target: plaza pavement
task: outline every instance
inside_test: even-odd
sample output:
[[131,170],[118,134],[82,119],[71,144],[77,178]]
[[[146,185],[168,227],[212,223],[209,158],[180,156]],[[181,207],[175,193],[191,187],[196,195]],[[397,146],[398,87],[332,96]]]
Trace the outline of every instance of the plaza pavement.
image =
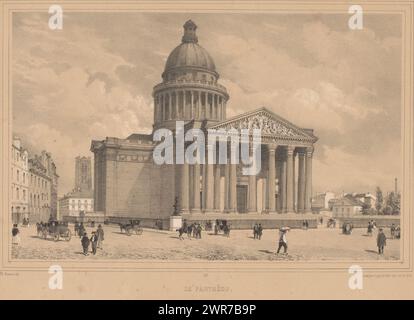
[[[62,240],[56,242],[51,239],[42,239],[37,237],[35,225],[27,228],[20,227],[21,235],[21,244],[17,246],[12,246],[12,259],[24,259],[57,260],[65,259],[74,260],[111,260],[116,259],[149,260],[203,260],[207,261],[218,260],[339,260],[399,260],[400,240],[394,239],[387,239],[387,244],[384,255],[377,255],[376,238],[376,233],[371,237],[366,236],[366,229],[354,229],[351,235],[342,235],[340,229],[330,229],[324,228],[304,230],[293,229],[288,234],[289,255],[276,254],[278,235],[278,230],[264,230],[262,240],[254,240],[252,230],[232,230],[229,238],[222,235],[216,235],[208,231],[202,231],[202,239],[191,239],[179,240],[177,232],[161,231],[150,229],[144,229],[143,235],[134,235],[128,236],[120,231],[118,227],[104,225],[105,237],[103,250],[99,250],[96,256],[83,256],[80,238],[73,236],[69,242]],[[87,227],[89,237],[93,228]],[[388,237],[390,230],[385,230]],[[69,227],[73,232],[73,224]]]

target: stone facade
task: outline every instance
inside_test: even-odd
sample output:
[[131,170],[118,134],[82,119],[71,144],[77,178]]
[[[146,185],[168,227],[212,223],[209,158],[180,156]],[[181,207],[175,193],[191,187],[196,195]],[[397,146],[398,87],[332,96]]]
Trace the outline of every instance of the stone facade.
[[70,193],[59,199],[59,214],[62,219],[66,219],[66,217],[79,217],[82,213],[86,214],[94,212],[94,203],[93,194],[92,190],[88,191],[75,191]]
[[29,192],[28,157],[28,152],[22,146],[19,138],[15,137],[12,144],[11,151],[12,160],[11,163],[11,206],[12,222],[15,224],[20,224],[24,218],[29,218]]
[[[210,130],[248,129],[251,140],[254,129],[261,129],[261,172],[256,176],[243,176],[241,166],[233,163],[221,164],[209,163],[158,165],[153,161],[153,151],[156,145],[151,134],[133,134],[124,140],[110,137],[102,141],[92,141],[91,150],[94,154],[94,162],[95,210],[104,212],[107,217],[120,217],[166,219],[172,215],[174,202],[177,198],[181,215],[188,220],[222,219],[242,217],[244,221],[250,215],[252,220],[266,217],[266,219],[281,219],[281,214],[292,213],[310,213],[312,192],[312,161],[314,144],[317,140],[312,129],[301,128],[265,108],[261,108],[226,120],[226,104],[229,98],[226,88],[218,83],[219,75],[216,70],[213,60],[204,48],[199,45],[196,30],[197,26],[190,20],[185,23],[182,43],[174,49],[168,58],[162,77],[163,81],[154,87],[154,130],[165,128],[174,131],[176,127],[176,121],[184,121],[186,130],[199,129],[206,134]],[[228,149],[241,147],[228,144]],[[211,148],[217,148],[217,144],[211,144]]]

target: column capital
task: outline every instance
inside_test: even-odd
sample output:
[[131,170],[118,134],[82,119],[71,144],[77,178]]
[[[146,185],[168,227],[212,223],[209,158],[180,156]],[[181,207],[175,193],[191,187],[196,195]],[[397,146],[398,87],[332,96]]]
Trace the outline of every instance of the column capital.
[[289,145],[288,145],[286,149],[287,156],[293,156],[295,150],[295,146]]
[[313,155],[314,149],[313,145],[312,147],[307,147],[306,149],[306,153],[307,157],[312,157]]
[[268,147],[269,152],[273,152],[272,153],[276,152],[277,144],[274,144],[272,143],[267,145]]

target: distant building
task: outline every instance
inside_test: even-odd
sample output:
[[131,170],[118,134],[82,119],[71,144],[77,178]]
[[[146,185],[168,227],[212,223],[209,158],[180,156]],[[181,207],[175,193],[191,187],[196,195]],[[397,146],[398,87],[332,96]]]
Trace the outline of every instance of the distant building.
[[29,160],[29,171],[30,175],[29,184],[29,202],[30,220],[33,222],[48,221],[51,215],[51,178],[47,174],[47,170],[41,162],[39,157],[35,155],[35,157]]
[[368,209],[370,208],[374,208],[375,206],[376,201],[376,197],[370,193],[369,192],[367,193],[353,193],[352,195],[348,194],[345,196],[351,196],[356,199],[364,203]]
[[23,148],[20,138],[14,138],[12,146],[12,161],[11,170],[12,182],[11,186],[12,206],[11,210],[13,223],[22,223],[24,218],[28,218],[30,222],[47,221],[51,216],[56,218],[57,212],[57,200],[58,176],[56,172],[56,166],[52,159],[51,154],[43,150],[40,155],[30,155],[28,151]]
[[329,210],[330,208],[329,204],[330,200],[335,199],[335,194],[332,192],[327,192],[323,193],[317,193],[312,199],[312,209],[319,210]]
[[53,218],[57,218],[57,214],[58,198],[57,194],[58,188],[58,180],[59,176],[57,174],[56,170],[56,166],[52,158],[51,154],[43,150],[38,158],[46,170],[46,174],[49,178],[51,182],[50,189],[50,213]]
[[59,214],[61,219],[70,220],[70,217],[79,217],[94,212],[94,192],[92,188],[91,157],[81,157],[79,156],[75,158],[75,187],[72,192],[68,193],[59,200]]
[[77,190],[67,194],[59,200],[59,213],[62,218],[65,219],[65,217],[78,217],[84,214],[90,213],[94,211],[93,194],[92,190],[81,191],[83,190]]
[[11,154],[12,154],[11,169],[11,204],[12,222],[15,224],[19,224],[23,222],[23,218],[29,218],[28,197],[29,191],[28,168],[28,151],[22,148],[21,141],[18,137],[13,139]]
[[76,156],[75,171],[75,190],[79,190],[79,189],[84,191],[88,190],[92,190],[92,182],[91,161],[91,157],[82,157],[78,156],[77,158]]
[[332,208],[333,217],[350,217],[361,214],[364,204],[365,203],[359,200],[359,199],[348,196],[344,196],[344,197],[335,201]]

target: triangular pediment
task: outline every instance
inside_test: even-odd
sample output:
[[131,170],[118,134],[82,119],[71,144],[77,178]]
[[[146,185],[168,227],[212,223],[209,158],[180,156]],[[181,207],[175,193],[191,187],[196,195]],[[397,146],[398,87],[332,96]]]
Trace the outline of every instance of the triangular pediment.
[[223,129],[227,130],[234,129],[240,130],[241,129],[261,129],[262,135],[278,137],[279,138],[296,138],[315,142],[317,139],[313,134],[311,129],[303,129],[293,124],[287,120],[264,108],[261,108],[256,110],[242,114],[219,123],[209,126],[209,129]]

